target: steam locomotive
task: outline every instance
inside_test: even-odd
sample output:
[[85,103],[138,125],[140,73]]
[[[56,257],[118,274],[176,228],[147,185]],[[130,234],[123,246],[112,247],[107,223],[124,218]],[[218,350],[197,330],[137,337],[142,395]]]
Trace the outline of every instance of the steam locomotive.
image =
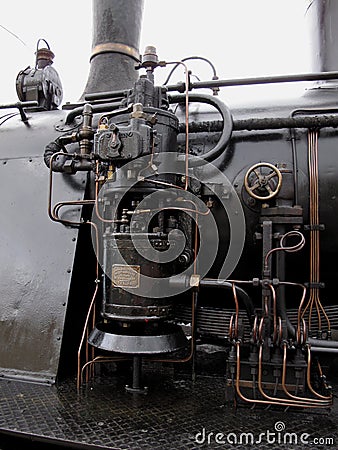
[[[0,122],[2,189],[1,247],[2,251],[0,333],[0,362],[1,388],[14,400],[21,380],[33,386],[57,385],[61,390],[65,379],[76,379],[72,389],[80,395],[116,380],[126,384],[120,393],[126,401],[141,402],[156,389],[156,383],[147,373],[160,374],[183,370],[195,380],[213,365],[200,369],[204,349],[221,348],[221,375],[230,404],[259,408],[326,411],[332,407],[332,389],[324,373],[331,370],[338,350],[338,308],[336,300],[336,268],[337,238],[335,216],[338,206],[338,169],[335,161],[336,129],[338,125],[336,83],[338,72],[331,70],[335,60],[334,45],[321,45],[333,38],[325,24],[338,14],[337,4],[332,0],[313,1],[310,10],[316,20],[314,34],[318,49],[317,73],[232,80],[192,81],[188,60],[162,61],[150,45],[140,58],[138,49],[143,1],[100,0],[94,2],[94,35],[89,80],[80,101],[58,109],[62,101],[62,88],[57,72],[52,68],[53,54],[46,42],[38,44],[35,68],[22,70],[16,80],[19,102],[3,106]],[[293,82],[315,81],[313,88],[292,101],[230,109],[217,95],[223,86]],[[156,73],[162,67],[175,69],[182,65],[186,80],[176,84],[156,85]],[[2,409],[2,432],[34,434],[23,426],[9,426]]]

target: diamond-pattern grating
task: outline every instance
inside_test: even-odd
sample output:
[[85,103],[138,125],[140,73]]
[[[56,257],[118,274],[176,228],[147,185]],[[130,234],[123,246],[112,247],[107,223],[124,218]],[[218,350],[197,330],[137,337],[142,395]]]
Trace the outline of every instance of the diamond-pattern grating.
[[[255,448],[271,450],[275,448],[292,450],[304,448],[319,449],[338,448],[338,408],[334,406],[331,411],[324,411],[307,413],[300,411],[284,411],[243,408],[234,409],[226,403],[226,387],[224,378],[198,376],[194,384],[188,379],[175,380],[161,373],[156,375],[148,375],[149,390],[147,395],[133,394],[125,392],[123,383],[110,380],[97,380],[78,395],[74,381],[64,382],[57,386],[47,386],[7,380],[0,380],[0,429],[4,432],[20,432],[43,438],[48,438],[76,444],[87,444],[116,449],[154,449],[241,448]],[[252,445],[240,445],[235,443],[217,444],[214,437],[216,433],[234,433],[238,436],[242,433],[253,433],[257,440],[260,432],[275,432],[275,425],[277,421],[285,423],[285,432],[297,433],[299,440],[301,433],[309,433],[308,442],[315,437],[333,437],[334,445],[327,445],[278,443],[272,444],[263,439],[261,443]],[[195,436],[205,428],[206,440],[201,444],[202,435],[196,443]],[[207,435],[214,432],[208,445]]]

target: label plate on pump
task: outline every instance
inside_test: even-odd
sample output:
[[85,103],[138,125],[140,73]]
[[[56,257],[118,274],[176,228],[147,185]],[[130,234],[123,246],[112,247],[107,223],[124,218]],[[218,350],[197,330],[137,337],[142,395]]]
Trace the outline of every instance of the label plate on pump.
[[140,266],[136,265],[119,265],[117,264],[112,266],[112,283],[113,287],[128,288],[138,288],[140,284]]

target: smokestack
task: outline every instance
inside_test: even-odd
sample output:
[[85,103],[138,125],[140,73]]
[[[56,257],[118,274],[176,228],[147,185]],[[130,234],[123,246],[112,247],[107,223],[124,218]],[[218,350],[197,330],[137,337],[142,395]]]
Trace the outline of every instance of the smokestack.
[[131,88],[138,77],[138,74],[134,67],[139,58],[139,44],[141,25],[143,6],[143,0],[93,0],[93,31],[92,52],[90,60],[91,64],[88,80],[83,95],[95,92],[101,92],[115,90],[121,90]]
[[338,65],[338,0],[312,0],[308,8],[307,13],[310,26],[310,40],[312,52],[312,68],[314,72],[338,71]]

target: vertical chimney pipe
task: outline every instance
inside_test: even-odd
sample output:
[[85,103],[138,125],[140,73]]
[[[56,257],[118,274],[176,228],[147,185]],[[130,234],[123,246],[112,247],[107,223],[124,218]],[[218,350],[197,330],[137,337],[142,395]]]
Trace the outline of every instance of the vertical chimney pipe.
[[93,29],[92,52],[90,60],[91,64],[90,71],[86,86],[82,98],[88,93],[127,89],[132,87],[138,76],[135,66],[139,58],[139,45],[141,26],[143,7],[143,0],[93,0]]
[[312,70],[315,72],[338,71],[338,65],[338,0],[312,0],[307,11],[307,17],[309,21],[310,39],[312,54]]

